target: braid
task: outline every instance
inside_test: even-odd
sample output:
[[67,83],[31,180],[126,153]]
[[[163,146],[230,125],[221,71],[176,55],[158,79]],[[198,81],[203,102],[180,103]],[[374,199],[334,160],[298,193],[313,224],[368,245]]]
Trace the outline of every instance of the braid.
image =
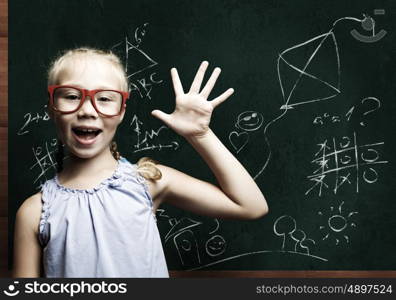
[[158,180],[162,178],[162,174],[158,167],[155,166],[159,163],[158,162],[148,157],[142,157],[137,163],[137,170],[141,176],[143,176],[145,179]]
[[114,141],[113,140],[110,146],[110,150],[113,156],[116,160],[119,160],[121,155],[120,154],[117,150],[117,143]]
[[[157,180],[161,179],[162,175],[161,171],[156,167],[157,162],[154,160],[147,157],[143,157],[138,161],[137,166],[137,170],[140,175],[146,179]],[[117,150],[117,144],[114,140],[110,145],[110,150],[113,156],[116,160],[119,160],[121,156],[119,152]]]
[[64,150],[64,147],[61,141],[59,139],[58,142],[58,147],[55,155],[57,167],[57,172],[60,173],[63,169]]

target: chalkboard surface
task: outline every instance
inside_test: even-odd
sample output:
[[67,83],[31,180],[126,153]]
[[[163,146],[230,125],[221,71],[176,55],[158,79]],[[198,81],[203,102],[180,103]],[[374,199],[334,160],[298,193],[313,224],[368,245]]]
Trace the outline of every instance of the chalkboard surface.
[[46,112],[46,73],[49,63],[61,50],[81,46],[113,49],[125,62],[132,92],[125,119],[116,136],[122,155],[135,163],[141,156],[147,156],[201,179],[215,182],[208,168],[188,143],[149,114],[155,107],[170,113],[174,108],[174,97],[169,74],[170,67],[178,68],[183,83],[190,83],[200,62],[206,60],[224,70],[212,95],[217,95],[229,87],[235,88],[234,96],[216,110],[211,123],[212,129],[254,177],[267,199],[271,211],[264,218],[252,221],[242,221],[215,219],[195,215],[167,205],[160,207],[157,217],[169,270],[388,270],[396,268],[395,170],[393,161],[396,151],[395,131],[396,96],[395,29],[394,25],[396,6],[395,1],[258,1],[225,0],[190,1],[106,0],[30,1],[14,0],[9,3],[9,213],[11,247],[15,212],[24,199],[39,190],[41,184],[55,174],[56,134]]

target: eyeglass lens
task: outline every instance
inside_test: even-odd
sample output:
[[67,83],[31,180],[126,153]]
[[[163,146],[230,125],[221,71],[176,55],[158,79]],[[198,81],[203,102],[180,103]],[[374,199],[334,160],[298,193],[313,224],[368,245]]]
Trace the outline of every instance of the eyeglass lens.
[[[69,87],[59,87],[54,92],[54,105],[56,109],[62,112],[71,112],[77,109],[81,101],[83,95],[81,91],[77,89]],[[104,90],[102,90],[97,92],[94,96],[94,101],[97,109],[100,113],[108,115],[116,115],[120,112],[122,104],[122,96],[119,92]]]

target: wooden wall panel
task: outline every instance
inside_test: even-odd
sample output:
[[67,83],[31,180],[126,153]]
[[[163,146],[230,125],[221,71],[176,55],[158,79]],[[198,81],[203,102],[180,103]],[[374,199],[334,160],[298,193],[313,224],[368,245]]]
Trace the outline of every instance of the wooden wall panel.
[[8,127],[8,37],[1,36],[0,39],[0,100],[0,127]]
[[7,182],[8,178],[8,159],[7,161],[8,153],[8,127],[0,127],[0,143],[1,147],[0,164],[0,180],[1,184],[0,189],[1,190],[0,197],[0,217],[8,217],[8,186]]
[[10,272],[8,269],[8,0],[0,0],[0,277],[10,277]]
[[1,24],[0,31],[0,35],[1,37],[8,36],[8,1],[4,0],[1,0],[0,3],[0,26]]

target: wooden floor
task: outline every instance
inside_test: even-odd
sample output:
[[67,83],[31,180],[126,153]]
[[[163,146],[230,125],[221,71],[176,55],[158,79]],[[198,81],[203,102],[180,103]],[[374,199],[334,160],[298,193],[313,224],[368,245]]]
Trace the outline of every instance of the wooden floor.
[[[8,269],[8,0],[0,0],[0,243],[0,277],[10,277],[11,273]],[[341,278],[372,277],[396,277],[396,271],[196,271],[192,272],[180,271],[170,271],[170,277],[244,277],[260,277],[264,278],[273,277],[284,277],[301,278],[310,277]]]

